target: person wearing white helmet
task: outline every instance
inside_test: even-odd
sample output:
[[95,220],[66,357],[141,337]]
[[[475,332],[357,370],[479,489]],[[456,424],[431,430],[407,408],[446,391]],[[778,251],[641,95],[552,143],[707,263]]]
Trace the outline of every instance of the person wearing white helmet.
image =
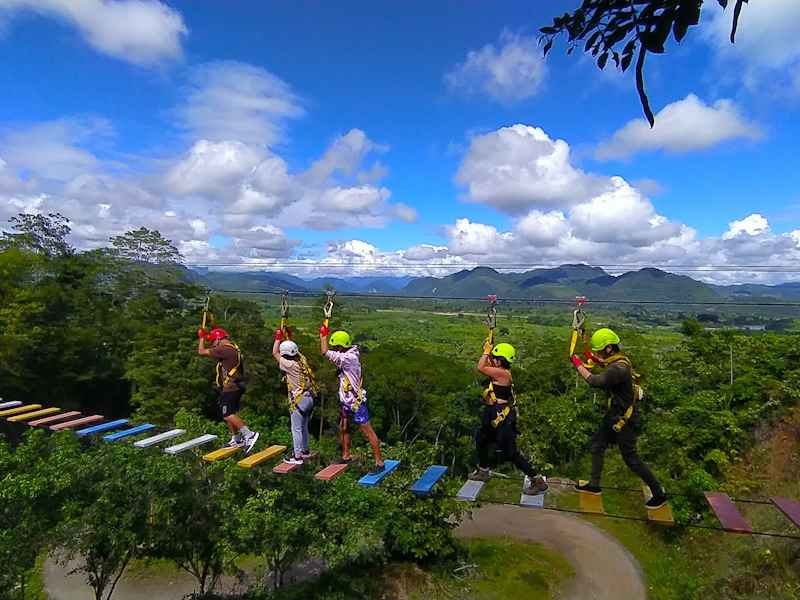
[[272,353],[280,369],[285,375],[285,379],[287,386],[293,446],[293,451],[284,458],[284,462],[291,464],[301,464],[311,456],[309,444],[308,424],[314,405],[314,400],[317,393],[317,388],[313,373],[306,359],[295,342],[289,339],[290,333],[279,328],[275,333]]

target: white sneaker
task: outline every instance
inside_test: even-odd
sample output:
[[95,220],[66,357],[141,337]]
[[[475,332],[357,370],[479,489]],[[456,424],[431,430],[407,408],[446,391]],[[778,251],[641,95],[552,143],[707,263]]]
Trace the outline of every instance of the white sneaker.
[[287,454],[283,460],[284,463],[292,465],[301,465],[305,462],[300,458],[295,457],[293,454]]
[[257,441],[259,437],[259,432],[253,432],[244,440],[243,444],[246,454],[251,452]]
[[232,448],[239,448],[244,447],[244,441],[243,441],[236,436],[233,436],[226,445],[225,447]]

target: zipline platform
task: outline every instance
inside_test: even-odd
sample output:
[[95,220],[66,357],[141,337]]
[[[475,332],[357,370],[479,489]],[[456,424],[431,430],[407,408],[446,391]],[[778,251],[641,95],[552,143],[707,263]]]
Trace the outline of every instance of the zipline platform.
[[42,426],[68,419],[73,419],[80,416],[82,413],[78,411],[69,411],[67,412],[63,412],[47,417],[28,422],[27,424],[33,427],[38,426]]
[[174,429],[134,442],[134,446],[138,448],[147,448],[160,443],[180,436],[185,434],[187,430],[179,429]]
[[752,534],[753,530],[738,510],[727,494],[720,492],[705,492],[704,494],[710,506],[720,522],[722,528],[730,532]]
[[10,422],[16,422],[29,421],[38,417],[43,417],[61,412],[61,408],[51,407],[12,416],[7,419]]
[[104,441],[111,442],[128,437],[136,435],[155,429],[155,425],[146,423],[124,430],[106,435],[103,438]]
[[280,445],[273,445],[257,453],[251,455],[237,462],[237,465],[243,468],[252,468],[281,454],[286,450],[286,446]]
[[388,459],[384,461],[384,469],[378,473],[365,475],[357,482],[361,485],[368,487],[375,487],[393,471],[400,465],[400,461]]
[[346,463],[339,463],[335,464],[332,464],[319,471],[314,475],[315,479],[322,481],[331,481],[343,473],[350,465]]
[[448,467],[439,465],[433,465],[428,468],[410,488],[411,492],[422,496],[430,494],[433,488],[440,479],[446,474]]

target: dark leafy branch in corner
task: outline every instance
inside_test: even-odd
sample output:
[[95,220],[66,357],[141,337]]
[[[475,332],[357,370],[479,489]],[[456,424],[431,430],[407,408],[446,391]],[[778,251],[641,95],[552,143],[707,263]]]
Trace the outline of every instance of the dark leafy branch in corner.
[[[563,33],[567,38],[567,54],[571,54],[582,42],[584,53],[591,53],[601,70],[605,68],[610,57],[620,71],[627,71],[635,56],[636,88],[646,117],[652,127],[655,121],[645,88],[644,77],[645,62],[648,53],[663,54],[671,31],[676,42],[682,42],[689,28],[699,24],[703,0],[584,0],[579,8],[553,19],[553,25],[540,28],[542,48],[545,55],[550,51],[556,38]],[[730,39],[734,44],[742,7],[749,0],[735,0],[732,29]],[[730,0],[716,0],[723,9],[727,8]]]

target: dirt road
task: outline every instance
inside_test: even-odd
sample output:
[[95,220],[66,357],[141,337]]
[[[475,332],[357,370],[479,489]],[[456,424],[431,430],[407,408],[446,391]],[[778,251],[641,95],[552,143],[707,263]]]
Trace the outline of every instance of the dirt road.
[[526,541],[535,541],[563,555],[570,563],[575,571],[575,577],[561,593],[560,598],[564,600],[646,600],[646,585],[638,563],[618,541],[593,525],[574,516],[548,511],[512,506],[490,505],[473,511],[473,518],[465,520],[457,531],[457,536],[464,538],[504,536]]

